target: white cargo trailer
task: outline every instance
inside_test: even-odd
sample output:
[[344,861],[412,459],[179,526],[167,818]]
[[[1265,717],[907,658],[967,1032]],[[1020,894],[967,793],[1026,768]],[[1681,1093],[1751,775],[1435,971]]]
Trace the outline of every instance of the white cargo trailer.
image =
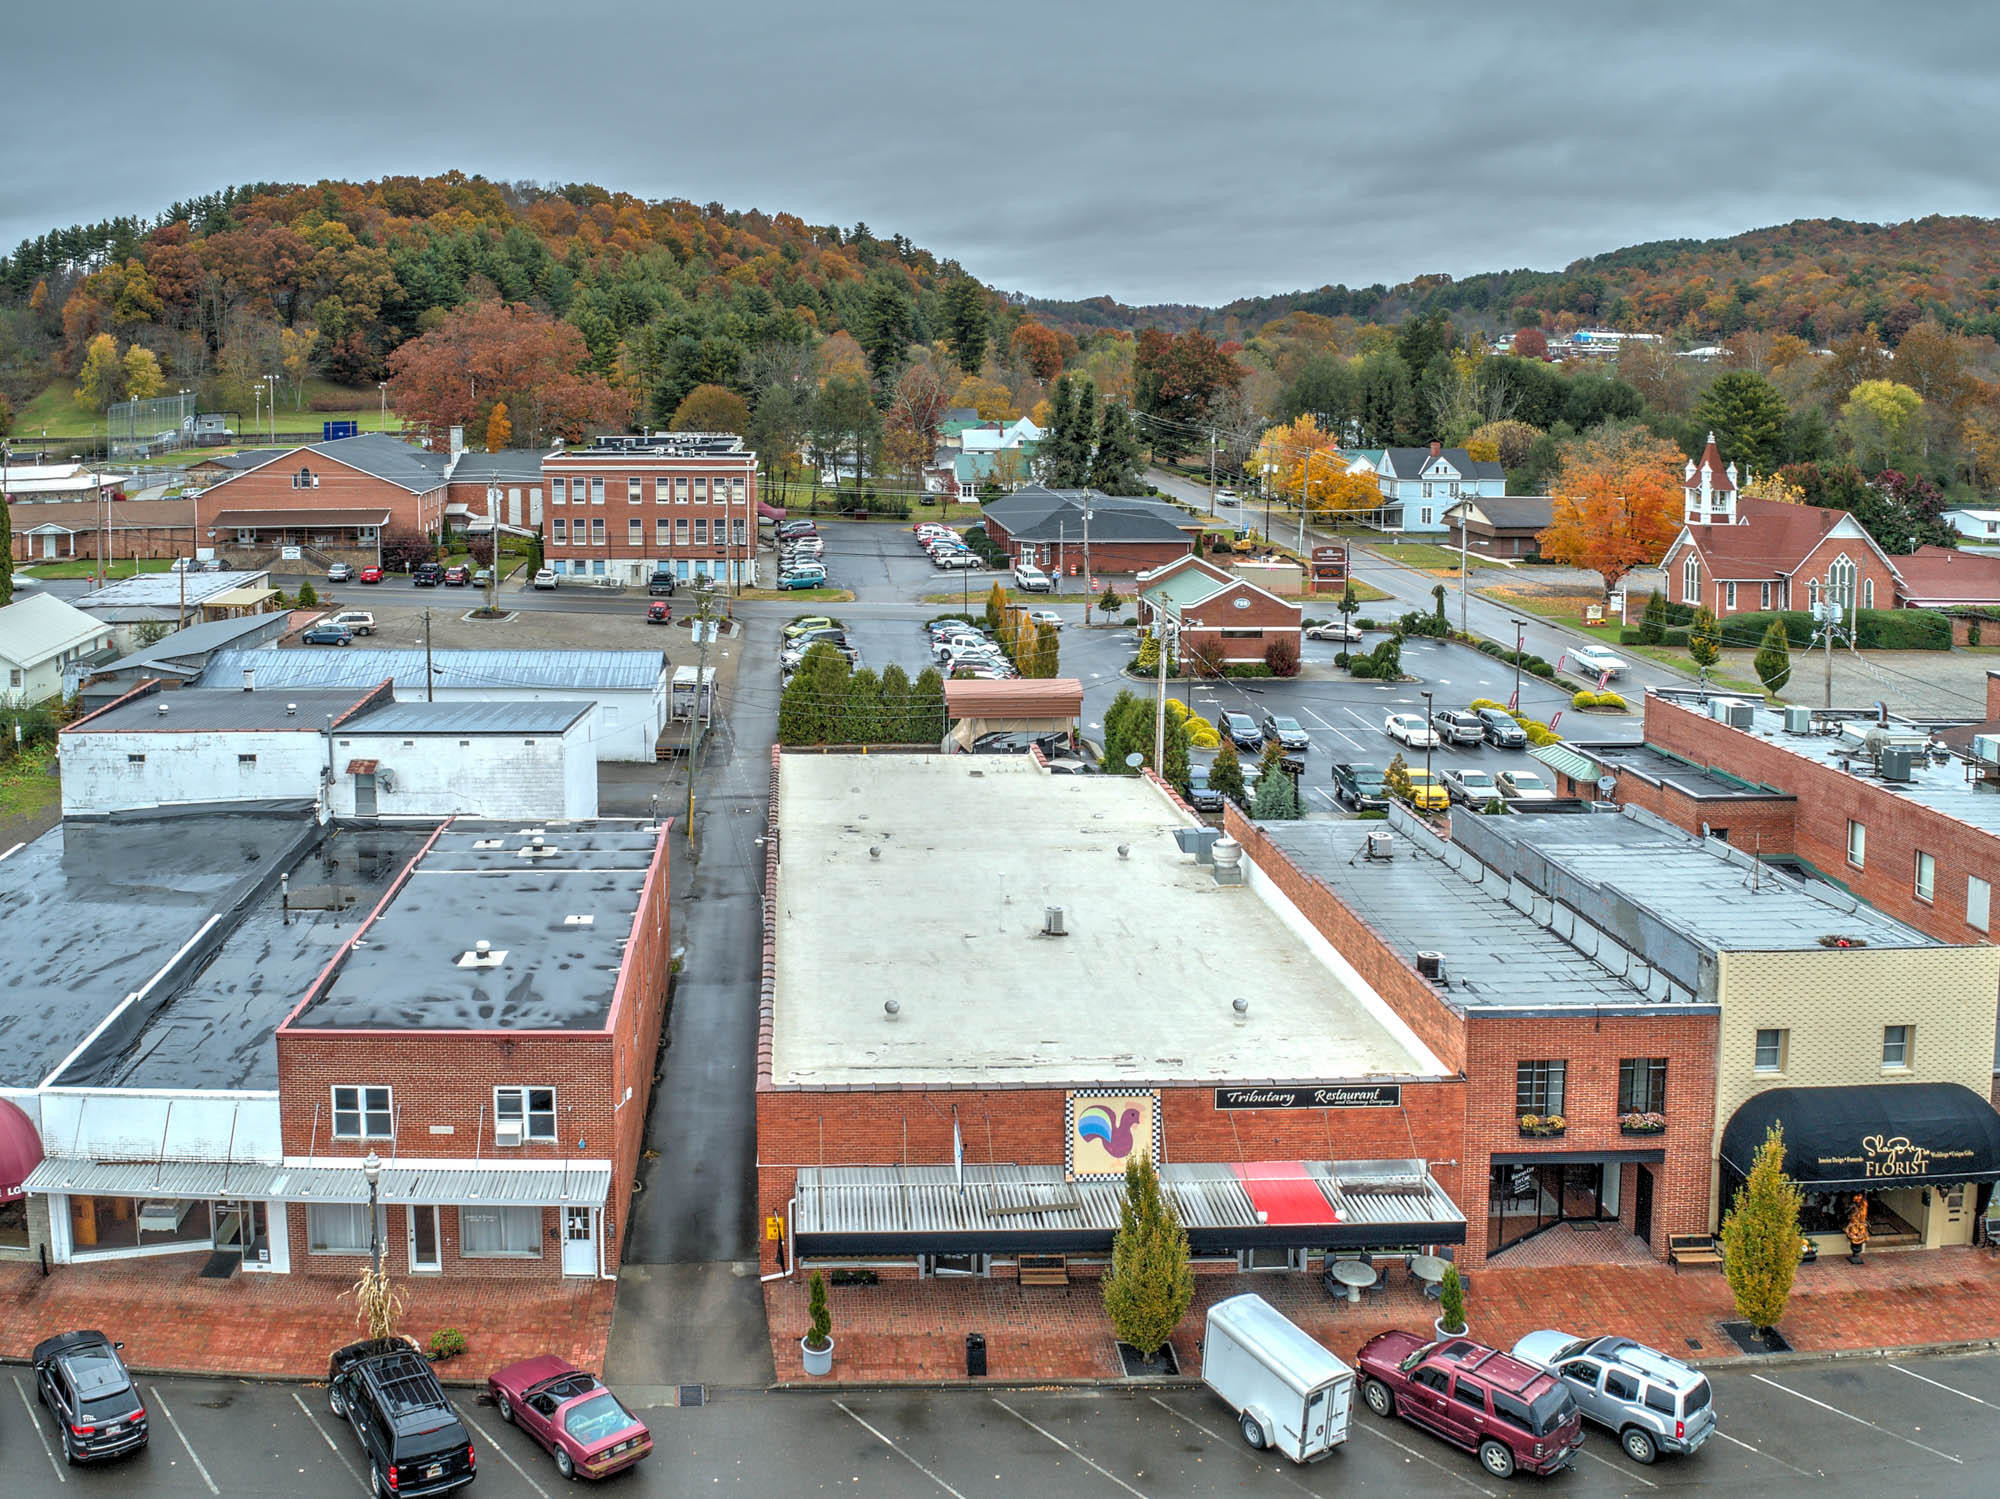
[[1216,1303],[1208,1312],[1202,1352],[1202,1380],[1238,1414],[1243,1436],[1252,1448],[1273,1448],[1301,1464],[1321,1459],[1348,1437],[1354,1381],[1352,1369],[1259,1296],[1245,1293]]

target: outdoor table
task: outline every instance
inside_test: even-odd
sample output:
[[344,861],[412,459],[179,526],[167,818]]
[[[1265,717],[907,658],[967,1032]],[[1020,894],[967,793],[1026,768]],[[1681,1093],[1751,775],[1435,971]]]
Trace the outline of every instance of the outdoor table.
[[1373,1284],[1377,1278],[1375,1270],[1370,1266],[1357,1261],[1340,1260],[1334,1263],[1330,1271],[1332,1277],[1347,1288],[1347,1298],[1352,1304],[1359,1301],[1361,1288]]
[[1450,1262],[1440,1257],[1427,1255],[1411,1256],[1408,1265],[1409,1273],[1426,1284],[1433,1285],[1441,1283]]

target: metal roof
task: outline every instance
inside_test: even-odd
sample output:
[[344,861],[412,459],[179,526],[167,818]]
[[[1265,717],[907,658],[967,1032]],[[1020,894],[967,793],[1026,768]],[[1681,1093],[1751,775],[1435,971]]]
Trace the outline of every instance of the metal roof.
[[540,482],[543,451],[538,449],[509,449],[496,452],[462,452],[451,466],[448,476],[453,483],[484,483],[490,481]]
[[593,711],[592,703],[571,700],[467,701],[389,703],[365,713],[342,727],[355,734],[397,733],[414,735],[562,733]]
[[[444,484],[445,455],[425,451],[382,433],[363,433],[351,437],[274,451],[255,468],[297,460],[306,452],[322,459],[332,459],[349,467],[415,493],[425,493]],[[240,475],[232,474],[211,488],[218,492]]]
[[[668,666],[664,652],[640,650],[508,650],[440,649],[433,653],[434,680],[441,689],[563,689],[575,691],[660,690]],[[397,692],[423,691],[425,651],[415,648],[350,648],[335,650],[300,648],[233,650],[219,654],[200,678],[200,686],[239,686],[244,668],[254,669],[259,688],[356,687],[394,678]]]
[[248,615],[203,621],[173,632],[154,644],[115,660],[101,670],[107,673],[206,656],[215,651],[230,648],[243,637],[265,631],[278,632],[284,617],[280,615]]
[[177,607],[183,603],[191,607],[236,588],[265,586],[268,582],[268,571],[251,571],[142,573],[130,578],[115,581],[73,600],[77,607],[88,610],[139,605]]
[[45,592],[24,593],[22,597],[0,609],[0,658],[31,668],[67,651],[98,642],[108,636],[104,622]]
[[1578,782],[1594,782],[1600,774],[1600,767],[1584,753],[1562,742],[1532,748],[1529,754],[1551,768],[1561,772]]
[[342,690],[275,690],[261,682],[256,690],[187,687],[171,692],[158,692],[110,706],[62,730],[66,736],[102,732],[150,733],[204,731],[277,731],[323,732],[329,715],[338,722],[365,700],[379,681],[371,686]]
[[[368,1201],[368,1188],[358,1160],[348,1164],[286,1165],[267,1162],[167,1161],[100,1161],[77,1157],[46,1156],[23,1184],[27,1192],[177,1198],[283,1198],[302,1202],[360,1203]],[[386,1161],[379,1182],[379,1199],[386,1203],[529,1205],[567,1203],[600,1206],[608,1200],[611,1167],[600,1159],[570,1163],[484,1163],[401,1165]]]

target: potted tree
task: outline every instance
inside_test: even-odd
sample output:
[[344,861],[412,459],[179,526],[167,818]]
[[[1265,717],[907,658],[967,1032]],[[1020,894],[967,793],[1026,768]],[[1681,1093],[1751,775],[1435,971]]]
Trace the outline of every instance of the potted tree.
[[803,1367],[806,1375],[825,1376],[831,1372],[834,1344],[831,1332],[831,1318],[823,1274],[815,1269],[810,1275],[808,1308],[809,1330],[801,1342]]
[[1851,1211],[1844,1230],[1850,1245],[1849,1263],[1862,1264],[1865,1245],[1869,1238],[1868,1207],[1866,1195],[1856,1192]]
[[1783,1170],[1784,1148],[1781,1128],[1773,1123],[1745,1182],[1724,1218],[1721,1239],[1725,1272],[1739,1316],[1750,1324],[1757,1338],[1763,1339],[1783,1315],[1806,1242],[1798,1227],[1803,1195]]
[[1466,1308],[1463,1282],[1455,1264],[1447,1266],[1440,1284],[1440,1314],[1433,1325],[1440,1338],[1462,1336],[1467,1331]]

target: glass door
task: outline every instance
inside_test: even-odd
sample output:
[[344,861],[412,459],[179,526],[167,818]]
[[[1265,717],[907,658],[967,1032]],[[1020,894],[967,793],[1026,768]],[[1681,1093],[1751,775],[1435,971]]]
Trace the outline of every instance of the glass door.
[[408,1245],[410,1269],[414,1273],[437,1272],[441,1270],[437,1208],[433,1205],[413,1205],[407,1209],[408,1223]]

